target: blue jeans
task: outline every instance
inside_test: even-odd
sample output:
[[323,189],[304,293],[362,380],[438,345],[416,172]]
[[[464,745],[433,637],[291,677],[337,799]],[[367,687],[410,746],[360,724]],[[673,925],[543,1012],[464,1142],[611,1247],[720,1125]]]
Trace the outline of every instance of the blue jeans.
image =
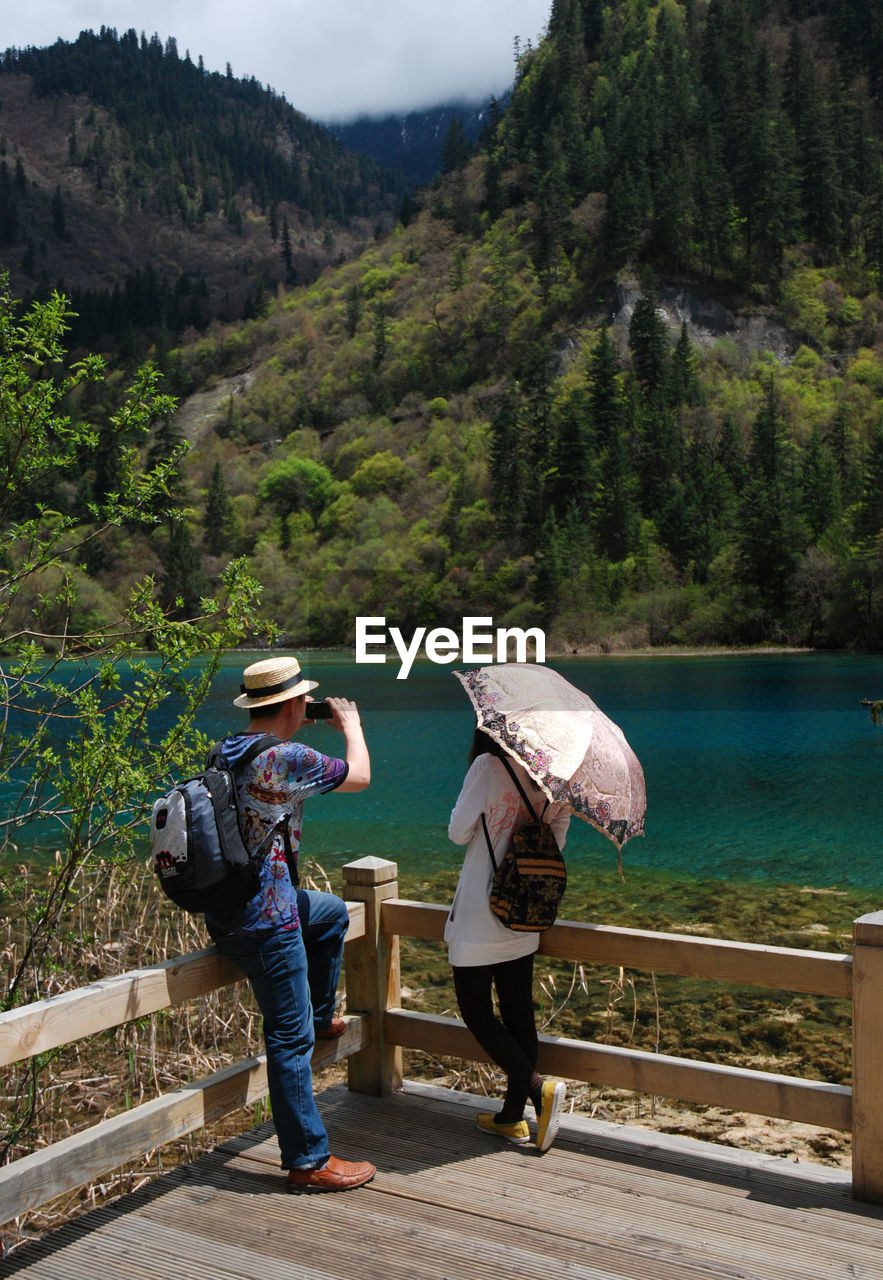
[[331,894],[298,889],[297,902],[301,928],[285,931],[227,934],[210,932],[219,950],[231,958],[249,979],[263,1017],[269,1091],[283,1169],[321,1167],[329,1157],[327,1134],[313,1098],[311,1060],[316,1028],[326,1028],[333,1016],[348,918],[345,902]]

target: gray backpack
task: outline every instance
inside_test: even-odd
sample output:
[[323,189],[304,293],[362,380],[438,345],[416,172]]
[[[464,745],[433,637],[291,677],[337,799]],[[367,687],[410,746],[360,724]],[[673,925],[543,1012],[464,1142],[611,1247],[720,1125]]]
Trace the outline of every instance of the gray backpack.
[[189,912],[221,912],[240,907],[259,891],[261,861],[280,826],[283,830],[286,855],[290,871],[294,862],[286,814],[270,829],[255,849],[248,850],[243,839],[236,799],[236,775],[257,756],[281,740],[272,735],[260,735],[232,765],[225,760],[221,742],[211,747],[203,772],[179,784],[154,802],[150,819],[150,835],[153,864],[162,889],[175,904]]

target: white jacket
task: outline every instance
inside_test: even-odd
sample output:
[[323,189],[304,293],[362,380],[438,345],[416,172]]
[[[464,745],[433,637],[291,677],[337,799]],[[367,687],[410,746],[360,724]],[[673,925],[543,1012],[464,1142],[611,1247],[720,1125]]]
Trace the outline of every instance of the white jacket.
[[[449,838],[457,845],[468,845],[445,932],[450,964],[457,967],[484,965],[515,959],[536,951],[539,944],[539,932],[515,932],[505,927],[490,911],[489,900],[494,870],[481,820],[484,813],[498,866],[508,847],[512,832],[529,820],[524,803],[502,761],[493,755],[486,753],[478,756],[467,772],[460,795],[452,812],[448,830]],[[570,818],[567,806],[551,802],[543,818],[551,826],[559,847],[563,849]],[[547,798],[518,762],[511,760],[512,766],[539,818]]]

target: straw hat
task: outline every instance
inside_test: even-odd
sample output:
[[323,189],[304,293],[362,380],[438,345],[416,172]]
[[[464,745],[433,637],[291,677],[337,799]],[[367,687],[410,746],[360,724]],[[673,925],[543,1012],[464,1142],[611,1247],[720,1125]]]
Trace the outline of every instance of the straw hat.
[[298,660],[294,657],[274,657],[251,664],[244,670],[240,696],[234,699],[234,706],[248,708],[282,702],[313,690],[318,686],[318,682],[304,678]]

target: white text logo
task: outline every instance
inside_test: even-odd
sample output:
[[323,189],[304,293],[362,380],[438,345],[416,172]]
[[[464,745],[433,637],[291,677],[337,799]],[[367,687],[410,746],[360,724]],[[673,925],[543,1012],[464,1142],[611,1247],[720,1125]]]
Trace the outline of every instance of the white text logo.
[[440,664],[461,660],[468,663],[507,662],[510,642],[515,645],[515,661],[528,662],[528,644],[531,639],[535,647],[535,662],[545,663],[545,634],[540,628],[497,628],[491,631],[493,619],[486,617],[467,617],[462,620],[462,636],[450,628],[440,627],[427,632],[427,628],[418,626],[408,643],[399,628],[392,626],[387,629],[385,616],[356,617],[356,662],[361,663],[386,663],[387,653],[375,651],[393,644],[401,662],[397,679],[406,679],[422,645],[430,661]]

